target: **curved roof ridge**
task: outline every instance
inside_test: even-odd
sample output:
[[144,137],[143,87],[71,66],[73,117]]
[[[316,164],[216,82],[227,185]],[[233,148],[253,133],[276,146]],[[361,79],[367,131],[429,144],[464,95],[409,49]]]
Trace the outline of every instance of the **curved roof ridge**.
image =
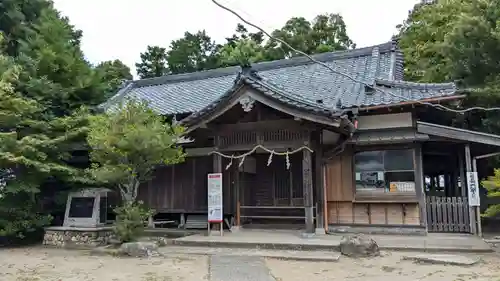
[[428,89],[438,90],[439,89],[455,89],[457,88],[455,83],[451,82],[441,83],[425,83],[405,81],[398,80],[376,79],[376,84],[381,86],[396,87],[404,88],[423,89],[423,90]]
[[[225,67],[195,72],[169,75],[158,77],[135,80],[131,82],[138,87],[143,87],[163,84],[215,78],[230,75],[236,75],[239,70],[241,69],[240,66],[233,66],[229,67]],[[323,62],[327,62],[341,59],[345,59],[364,56],[368,56],[372,55],[373,49],[378,48],[380,53],[392,52],[394,49],[393,42],[390,41],[385,43],[361,48],[322,53],[313,55],[311,55],[314,59]],[[314,63],[310,59],[304,56],[297,56],[292,58],[256,63],[252,64],[252,68],[257,71],[262,71],[286,67],[290,67]]]

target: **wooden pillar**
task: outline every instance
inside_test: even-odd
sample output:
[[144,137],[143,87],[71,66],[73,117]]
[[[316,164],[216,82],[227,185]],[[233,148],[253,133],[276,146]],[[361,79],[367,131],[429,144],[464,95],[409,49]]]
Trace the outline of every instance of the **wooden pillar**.
[[236,207],[235,211],[236,213],[236,217],[235,221],[236,227],[240,227],[241,226],[240,215],[240,208],[241,204],[240,193],[240,171],[238,163],[236,163],[234,171],[234,179],[235,197]]
[[428,230],[427,213],[426,205],[425,184],[423,170],[423,159],[422,146],[418,145],[414,150],[415,172],[415,189],[418,201],[419,206],[420,224],[421,226],[425,227],[427,233]]
[[306,233],[311,234],[315,233],[314,217],[313,206],[314,206],[313,195],[312,169],[312,161],[311,152],[308,150],[303,150],[303,159],[302,163],[303,175],[303,195],[304,199],[305,219]]
[[318,132],[315,139],[315,149],[314,153],[315,169],[315,174],[314,172],[315,180],[315,189],[316,221],[316,232],[326,233],[324,222],[324,201],[325,197],[324,190],[324,181],[322,161],[322,153],[321,138],[322,140],[321,132]]
[[[466,172],[472,172],[472,162],[470,150],[470,146],[469,144],[465,144],[465,160]],[[476,234],[477,234],[476,221],[475,208],[473,207],[469,207],[469,215],[470,221],[471,233]],[[469,197],[468,196],[468,188],[467,184],[468,184],[467,180],[465,177],[464,186],[465,187],[467,187],[466,190],[465,196]]]
[[460,184],[461,182],[459,196],[462,197],[466,197],[468,196],[466,186],[465,166],[464,163],[465,162],[464,155],[464,151],[459,151],[458,155],[458,159],[459,163],[458,164],[460,176]]

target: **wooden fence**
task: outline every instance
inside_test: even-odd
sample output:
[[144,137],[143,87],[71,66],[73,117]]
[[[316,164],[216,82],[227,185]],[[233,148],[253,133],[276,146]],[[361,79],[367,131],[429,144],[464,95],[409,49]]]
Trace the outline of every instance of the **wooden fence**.
[[457,232],[466,233],[470,232],[469,209],[467,197],[450,197],[428,196],[426,198],[428,230],[431,232]]

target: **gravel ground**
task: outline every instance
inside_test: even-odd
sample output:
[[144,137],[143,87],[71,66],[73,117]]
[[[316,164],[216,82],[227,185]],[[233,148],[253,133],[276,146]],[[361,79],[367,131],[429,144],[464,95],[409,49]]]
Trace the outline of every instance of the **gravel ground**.
[[193,281],[208,280],[208,268],[207,257],[201,256],[184,256],[146,259],[124,258],[119,258],[108,256],[89,256],[86,252],[39,248],[26,248],[20,249],[0,250],[0,281],[89,281],[93,280],[104,281]]
[[[217,268],[222,272],[209,274],[209,257],[198,255],[188,255],[172,254],[162,258],[141,259],[131,258],[120,258],[108,256],[89,256],[85,251],[73,251],[36,247],[18,249],[0,250],[0,281],[91,281],[196,281],[209,280],[209,276],[224,276],[223,265]],[[471,267],[432,265],[416,264],[410,261],[401,261],[401,257],[406,253],[386,253],[381,257],[369,259],[350,259],[344,256],[337,262],[303,262],[268,259],[261,265],[266,266],[276,281],[333,281],[337,280],[370,281],[411,281],[415,280],[430,281],[463,281],[467,280],[484,281],[500,281],[500,254],[481,255],[483,262]],[[243,268],[231,271],[236,274],[245,274],[244,267],[250,263],[234,258],[224,258],[221,252],[222,261],[232,260]],[[250,280],[237,276],[231,276],[233,281]]]
[[411,281],[415,280],[424,281],[463,281],[467,280],[484,281],[500,281],[500,256],[496,254],[481,255],[482,262],[474,266],[468,267],[437,265],[421,264],[416,264],[410,261],[401,261],[401,257],[410,253],[384,253],[382,257],[367,259],[351,259],[343,256],[337,263],[309,262],[302,262],[275,260],[267,259],[266,264],[277,281],[333,281],[337,280],[366,281]]

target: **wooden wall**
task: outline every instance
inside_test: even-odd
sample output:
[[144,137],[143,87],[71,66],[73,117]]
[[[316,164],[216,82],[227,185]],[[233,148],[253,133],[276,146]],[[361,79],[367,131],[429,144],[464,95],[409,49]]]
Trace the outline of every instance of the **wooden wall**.
[[[172,213],[176,213],[189,212],[194,213],[207,211],[207,174],[213,172],[213,160],[212,156],[206,156],[202,157],[189,157],[182,163],[170,166],[161,167],[156,170],[154,174],[154,178],[148,183],[141,185],[138,196],[138,200],[141,200],[149,206],[159,212]],[[224,213],[232,212],[233,209],[231,197],[235,195],[231,192],[230,175],[230,171],[224,171],[223,175]],[[228,163],[223,161],[223,168]]]
[[342,154],[335,157],[330,162],[326,164],[326,183],[327,215],[329,224],[350,225],[412,225],[416,226],[420,225],[419,209],[417,202],[398,202],[397,196],[390,196],[395,198],[387,201],[387,196],[381,197],[369,196],[369,198],[360,198],[356,199],[353,165],[353,151],[347,148]]

